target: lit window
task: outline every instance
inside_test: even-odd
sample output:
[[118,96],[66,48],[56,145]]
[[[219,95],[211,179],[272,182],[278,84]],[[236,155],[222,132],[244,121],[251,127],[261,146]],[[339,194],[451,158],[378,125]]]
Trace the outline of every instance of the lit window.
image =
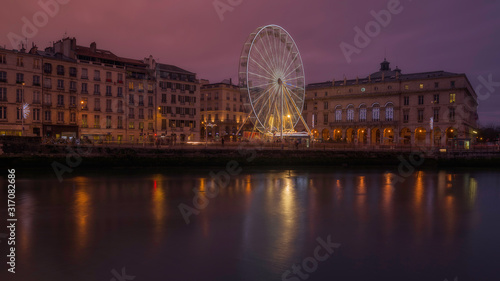
[[423,89],[424,88],[424,84],[422,83],[419,85],[420,89]]
[[450,103],[455,103],[456,101],[456,94],[455,93],[451,93],[450,96]]

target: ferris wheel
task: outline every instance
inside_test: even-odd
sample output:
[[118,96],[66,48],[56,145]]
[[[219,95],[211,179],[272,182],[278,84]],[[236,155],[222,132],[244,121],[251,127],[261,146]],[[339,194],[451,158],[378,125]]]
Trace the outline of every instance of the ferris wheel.
[[298,48],[290,34],[280,26],[274,25],[268,25],[256,29],[247,39],[242,52],[239,65],[239,85],[243,95],[246,99],[246,108],[249,113],[248,119],[254,123],[254,128],[265,134],[283,136],[284,134],[294,132],[296,124],[301,120],[310,134],[308,126],[302,117],[302,112],[305,100],[305,75],[302,60]]

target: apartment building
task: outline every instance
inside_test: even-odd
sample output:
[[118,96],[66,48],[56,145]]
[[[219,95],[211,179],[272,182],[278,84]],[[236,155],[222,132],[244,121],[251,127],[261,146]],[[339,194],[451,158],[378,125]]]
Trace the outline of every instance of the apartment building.
[[207,135],[209,140],[223,138],[227,141],[236,141],[240,139],[244,130],[252,130],[253,126],[248,121],[245,128],[238,133],[239,130],[248,115],[244,110],[243,101],[239,87],[233,84],[231,79],[217,83],[208,83],[201,86],[201,103],[200,107],[202,124],[201,131],[201,138],[204,139]]

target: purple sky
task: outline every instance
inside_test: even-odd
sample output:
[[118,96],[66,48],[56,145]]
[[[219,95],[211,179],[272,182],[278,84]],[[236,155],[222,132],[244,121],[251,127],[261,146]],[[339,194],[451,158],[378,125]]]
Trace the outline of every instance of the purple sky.
[[[474,87],[480,84],[479,75],[500,82],[500,71],[498,67],[500,60],[500,1],[492,0],[412,0],[400,0],[401,13],[393,15],[391,20],[361,53],[352,55],[352,62],[348,63],[339,46],[342,41],[353,45],[356,25],[363,29],[373,18],[370,12],[386,9],[390,0],[361,0],[357,1],[323,0],[232,0],[238,4],[232,11],[224,13],[222,22],[214,7],[214,0],[89,0],[85,1],[59,0],[68,4],[59,5],[60,10],[29,40],[44,48],[52,41],[61,39],[65,33],[69,36],[77,38],[77,44],[87,46],[95,40],[98,48],[107,49],[121,56],[141,59],[152,54],[159,62],[177,65],[197,73],[199,78],[205,78],[214,83],[232,77],[236,82],[238,61],[242,46],[249,34],[259,26],[270,24],[281,25],[293,36],[301,52],[305,67],[307,83],[322,82],[334,78],[339,81],[345,75],[349,78],[364,77],[378,70],[385,53],[393,68],[399,66],[404,73],[441,70],[466,74]],[[0,45],[12,48],[7,35],[12,32],[22,36],[23,16],[32,21],[35,13],[43,11],[36,0],[5,0],[4,9],[0,9]],[[480,99],[479,111],[481,124],[500,124],[500,85],[489,90],[483,86],[481,95],[490,97]],[[45,3],[56,0],[40,0]],[[229,4],[229,0],[218,0]]]

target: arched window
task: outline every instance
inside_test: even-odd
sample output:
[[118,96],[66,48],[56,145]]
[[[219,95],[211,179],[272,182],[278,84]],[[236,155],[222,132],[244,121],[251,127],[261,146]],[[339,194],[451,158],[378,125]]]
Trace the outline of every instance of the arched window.
[[359,111],[359,121],[363,122],[366,121],[367,114],[367,110],[365,105],[361,105]]
[[372,107],[372,120],[375,121],[379,121],[380,119],[380,106],[378,104],[374,104]]
[[386,115],[385,117],[386,121],[393,121],[394,115],[394,109],[392,104],[390,104],[386,106],[385,111],[385,115]]
[[352,105],[347,108],[347,121],[350,122],[354,121],[354,109]]
[[341,107],[338,106],[335,111],[335,121],[337,122],[341,122],[342,120],[342,111]]

